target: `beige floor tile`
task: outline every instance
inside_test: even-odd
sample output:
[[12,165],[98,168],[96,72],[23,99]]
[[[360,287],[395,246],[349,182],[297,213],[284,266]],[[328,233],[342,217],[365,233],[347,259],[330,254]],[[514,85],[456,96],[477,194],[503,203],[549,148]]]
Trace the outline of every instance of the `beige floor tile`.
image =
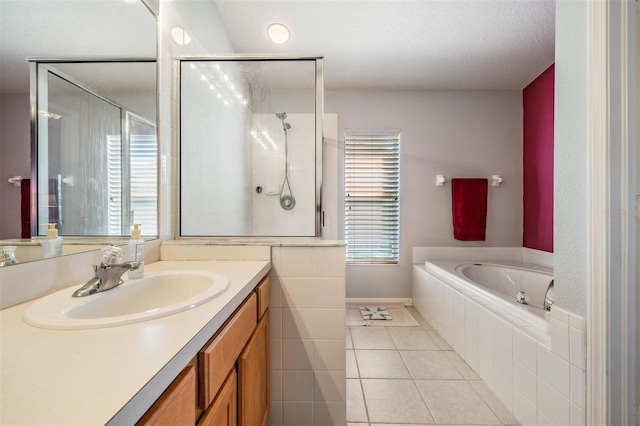
[[[402,424],[394,423],[374,423],[370,425],[373,426],[427,426],[423,424],[419,424],[411,423],[412,424],[406,423],[400,423]],[[434,425],[429,425],[432,426]]]
[[359,373],[357,364],[354,350],[346,350],[346,378],[359,378]]
[[415,385],[412,380],[385,379],[362,379],[362,383],[369,416],[370,422],[385,423],[401,423],[434,424],[433,418],[430,413]]
[[396,303],[386,304],[380,307],[385,307],[392,318],[392,320],[365,320],[362,316],[359,308],[366,305],[359,304],[347,303],[346,308],[346,317],[347,325],[352,326],[386,327],[392,328],[395,327],[420,327],[417,321],[402,303]]
[[460,372],[465,379],[470,380],[481,380],[480,378],[473,370],[456,352],[450,351],[445,351],[445,353],[448,358]]
[[350,328],[348,326],[346,330],[346,334],[345,341],[346,349],[353,349],[353,345]]
[[366,409],[360,380],[356,379],[347,379],[347,421],[352,422],[368,422],[367,411]]
[[435,342],[423,329],[417,328],[395,328],[391,329],[387,329],[394,343],[399,350],[438,350],[439,348]]
[[401,356],[397,350],[356,350],[355,352],[359,371],[361,378],[373,378],[390,379],[394,378],[401,379],[411,379],[411,376],[404,363]]
[[354,349],[388,349],[392,350],[396,348],[386,328],[378,328],[364,327],[358,328],[352,327],[351,332]]
[[440,349],[441,350],[445,351],[449,351],[453,350],[451,346],[440,336],[436,330],[426,330],[427,334],[433,339]]
[[458,370],[442,351],[399,351],[412,376],[415,380],[442,379],[463,380],[463,377]]
[[433,329],[432,325],[426,321],[418,311],[412,306],[408,307],[407,308],[408,312],[414,317],[416,321],[420,326],[421,327],[426,330]]
[[416,380],[416,384],[436,422],[439,424],[477,424],[488,425],[501,423],[488,406],[467,381],[459,380]]
[[520,423],[515,417],[504,405],[485,383],[480,380],[476,381],[469,381],[470,384],[499,419],[504,424],[515,425]]

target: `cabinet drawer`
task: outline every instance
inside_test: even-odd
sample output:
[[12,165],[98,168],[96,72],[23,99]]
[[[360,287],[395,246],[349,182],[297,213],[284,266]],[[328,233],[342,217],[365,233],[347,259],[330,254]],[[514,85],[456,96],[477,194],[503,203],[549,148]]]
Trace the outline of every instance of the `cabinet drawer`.
[[262,318],[269,306],[270,296],[270,279],[267,275],[256,288],[256,292],[258,297],[258,319]]
[[195,424],[196,418],[196,411],[194,405],[196,398],[197,377],[195,363],[190,363],[185,368],[136,425],[160,425]]
[[237,426],[237,382],[235,368],[227,377],[220,391],[214,400],[213,403],[207,410],[198,423],[198,426]]
[[205,410],[211,403],[237,359],[257,325],[257,295],[253,292],[231,318],[218,334],[212,338],[199,354],[200,407]]

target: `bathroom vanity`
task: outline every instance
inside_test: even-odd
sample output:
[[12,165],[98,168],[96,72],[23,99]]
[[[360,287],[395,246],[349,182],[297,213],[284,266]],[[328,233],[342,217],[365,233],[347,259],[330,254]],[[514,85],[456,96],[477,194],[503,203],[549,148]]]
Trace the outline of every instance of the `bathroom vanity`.
[[36,328],[26,324],[23,319],[25,311],[36,301],[27,302],[0,311],[2,339],[0,374],[1,386],[0,423],[5,424],[146,424],[176,423],[179,417],[179,424],[235,424],[234,413],[238,413],[239,424],[265,424],[269,405],[269,367],[268,362],[269,334],[269,280],[267,276],[272,262],[263,261],[161,261],[147,265],[145,272],[200,270],[211,271],[224,275],[229,279],[229,289],[215,299],[189,310],[155,319],[121,326],[83,330],[57,330]]

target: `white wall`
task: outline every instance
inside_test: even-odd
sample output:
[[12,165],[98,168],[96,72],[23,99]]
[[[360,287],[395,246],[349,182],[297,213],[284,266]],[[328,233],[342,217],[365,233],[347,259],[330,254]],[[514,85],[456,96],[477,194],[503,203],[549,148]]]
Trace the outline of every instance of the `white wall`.
[[582,316],[586,316],[587,290],[587,134],[587,18],[588,2],[573,2],[561,1],[556,3],[556,31],[554,156],[556,166],[554,172],[554,207],[555,301],[558,306]]
[[20,213],[21,193],[20,188],[8,184],[7,179],[17,175],[30,179],[31,170],[30,159],[30,103],[28,94],[5,94],[0,97],[0,227],[0,239],[19,238],[21,234],[21,220]]
[[[401,198],[400,261],[397,266],[347,266],[347,297],[402,298],[411,297],[412,246],[522,246],[522,97],[520,91],[455,91],[441,92],[419,91],[339,91],[327,90],[325,98],[325,110],[339,113],[339,138],[343,150],[344,130],[356,128],[401,128]],[[501,174],[505,182],[499,187],[489,187],[488,202],[487,237],[485,242],[464,242],[453,239],[451,211],[451,187],[448,183],[443,187],[435,187],[435,174],[444,174],[448,177],[489,177],[493,174]],[[343,177],[339,180],[340,212],[344,213],[343,194]],[[345,237],[342,229],[340,237]]]

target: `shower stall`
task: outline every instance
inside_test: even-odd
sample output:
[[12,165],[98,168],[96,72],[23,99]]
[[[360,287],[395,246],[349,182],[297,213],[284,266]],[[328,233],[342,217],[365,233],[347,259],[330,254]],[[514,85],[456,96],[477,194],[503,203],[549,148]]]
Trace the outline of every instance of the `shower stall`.
[[186,237],[211,236],[273,237],[296,236],[312,237],[321,234],[320,205],[322,137],[322,58],[247,58],[225,57],[221,58],[189,58],[180,60],[180,235]]

